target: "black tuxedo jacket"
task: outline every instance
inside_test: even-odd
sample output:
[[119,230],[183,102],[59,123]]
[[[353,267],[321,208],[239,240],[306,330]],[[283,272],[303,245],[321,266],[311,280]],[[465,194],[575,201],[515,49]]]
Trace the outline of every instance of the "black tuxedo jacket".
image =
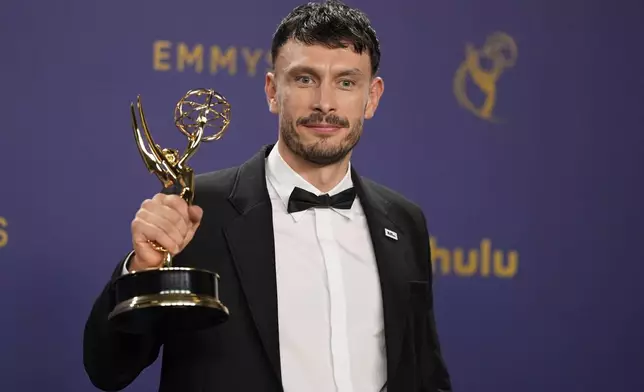
[[[156,360],[163,345],[160,392],[282,392],[279,348],[272,211],[265,180],[265,159],[272,146],[267,146],[241,166],[196,176],[195,203],[204,209],[202,222],[193,240],[174,260],[174,264],[213,270],[220,274],[220,298],[232,314],[227,322],[211,329],[165,337],[122,334],[110,329],[107,322],[107,315],[115,305],[111,293],[111,280],[96,300],[87,321],[84,334],[84,365],[91,382],[101,390],[121,390],[130,384],[142,371]],[[367,217],[379,271],[383,300],[387,363],[387,392],[452,391],[450,379],[441,354],[434,321],[429,241],[424,214],[418,207],[395,192],[359,176],[353,171],[353,181]],[[397,232],[397,241],[385,235],[385,228]],[[123,259],[115,268],[112,280],[121,274]]]

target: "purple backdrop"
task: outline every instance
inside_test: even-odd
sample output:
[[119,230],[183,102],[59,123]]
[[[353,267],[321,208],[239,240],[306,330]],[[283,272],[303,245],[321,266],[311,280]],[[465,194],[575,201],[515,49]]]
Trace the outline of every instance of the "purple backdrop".
[[[355,0],[370,16],[382,40],[385,95],[375,119],[366,123],[365,135],[355,156],[356,167],[365,175],[403,192],[424,207],[429,219],[436,274],[436,307],[441,339],[457,392],[643,391],[644,301],[641,295],[644,180],[644,57],[642,50],[644,7],[642,1],[434,1],[403,0],[399,3]],[[91,304],[121,257],[130,249],[129,224],[141,201],[157,191],[160,183],[146,171],[133,143],[128,104],[141,94],[154,137],[163,145],[184,148],[184,141],[172,124],[173,107],[188,89],[213,86],[232,103],[232,125],[223,140],[204,145],[191,162],[199,173],[238,164],[276,137],[276,119],[267,111],[262,82],[271,36],[279,20],[299,2],[294,0],[217,2],[196,0],[142,2],[42,1],[5,3],[0,14],[1,70],[0,74],[1,162],[5,180],[0,191],[0,391],[92,391],[81,364],[82,329]],[[129,387],[130,391],[156,391],[158,362]]]

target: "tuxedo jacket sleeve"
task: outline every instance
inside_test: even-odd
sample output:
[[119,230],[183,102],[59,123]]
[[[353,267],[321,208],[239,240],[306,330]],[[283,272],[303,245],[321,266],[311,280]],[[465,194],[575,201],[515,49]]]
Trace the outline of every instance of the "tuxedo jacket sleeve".
[[122,275],[124,261],[128,259],[123,259],[115,269],[109,283],[105,286],[93,306],[85,326],[83,345],[84,366],[91,381],[97,388],[107,391],[121,390],[130,384],[140,373],[157,359],[162,344],[160,336],[127,334],[119,332],[110,328],[107,318],[115,305],[112,293],[112,281]]
[[[445,392],[452,391],[451,380],[441,350],[435,318],[433,294],[433,277],[431,265],[431,250],[429,244],[429,235],[424,214],[418,209],[418,220],[420,236],[419,243],[423,255],[420,260],[426,260],[427,270],[427,281],[417,287],[411,286],[412,301],[416,302],[417,297],[422,299],[416,303],[417,312],[422,316],[413,318],[412,327],[420,345],[426,345],[424,352],[427,357],[418,359],[418,368],[420,372],[426,372],[426,385],[422,385],[428,391]],[[422,301],[424,297],[428,301]]]

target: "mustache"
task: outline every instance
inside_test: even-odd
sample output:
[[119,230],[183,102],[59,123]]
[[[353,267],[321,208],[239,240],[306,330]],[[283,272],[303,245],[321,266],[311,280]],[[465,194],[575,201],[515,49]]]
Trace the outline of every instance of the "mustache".
[[313,113],[307,117],[303,117],[299,118],[296,122],[297,125],[307,126],[313,124],[319,124],[323,123],[336,126],[348,128],[350,125],[348,119],[339,117],[339,116],[331,114],[324,116],[323,114],[315,112],[317,113]]

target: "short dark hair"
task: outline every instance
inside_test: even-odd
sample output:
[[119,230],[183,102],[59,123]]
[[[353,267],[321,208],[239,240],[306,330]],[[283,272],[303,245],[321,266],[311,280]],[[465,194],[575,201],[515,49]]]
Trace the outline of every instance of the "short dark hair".
[[370,55],[372,76],[377,74],[380,63],[380,45],[375,31],[365,13],[356,8],[352,8],[337,0],[329,0],[322,3],[311,2],[299,6],[294,9],[282,20],[273,36],[271,50],[272,63],[275,64],[279,49],[291,38],[307,45],[321,45],[331,48],[345,48],[350,45],[356,53],[361,54],[365,51]]

